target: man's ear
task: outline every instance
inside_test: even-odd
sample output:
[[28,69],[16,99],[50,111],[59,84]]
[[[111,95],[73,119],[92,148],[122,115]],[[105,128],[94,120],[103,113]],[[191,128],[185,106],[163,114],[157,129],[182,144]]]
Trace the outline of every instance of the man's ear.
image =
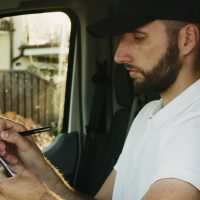
[[187,25],[183,27],[180,31],[179,36],[179,44],[180,54],[183,55],[183,56],[188,54],[193,51],[198,44],[200,37],[199,33],[199,29],[197,25],[193,24],[187,24]]

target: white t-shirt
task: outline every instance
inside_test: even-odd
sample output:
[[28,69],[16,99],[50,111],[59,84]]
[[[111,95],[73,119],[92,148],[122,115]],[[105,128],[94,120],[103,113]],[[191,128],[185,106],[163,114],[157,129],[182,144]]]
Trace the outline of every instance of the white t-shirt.
[[165,178],[175,178],[183,180],[190,183],[199,189],[200,189],[200,80],[198,80],[172,101],[162,108],[162,100],[154,101],[145,106],[134,120],[127,138],[122,152],[117,163],[114,168],[117,172],[113,195],[113,200],[141,200],[144,195],[155,181]]

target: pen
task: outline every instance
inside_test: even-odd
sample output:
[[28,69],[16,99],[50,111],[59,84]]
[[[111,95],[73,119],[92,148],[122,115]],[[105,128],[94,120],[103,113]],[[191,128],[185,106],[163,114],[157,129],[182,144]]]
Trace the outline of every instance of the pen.
[[39,133],[47,131],[50,131],[52,129],[49,127],[42,127],[44,128],[39,128],[25,131],[21,132],[18,133],[21,134],[23,136],[27,136]]
[[9,178],[10,177],[15,177],[16,175],[9,167],[7,163],[0,157],[0,164],[2,165],[6,172]]

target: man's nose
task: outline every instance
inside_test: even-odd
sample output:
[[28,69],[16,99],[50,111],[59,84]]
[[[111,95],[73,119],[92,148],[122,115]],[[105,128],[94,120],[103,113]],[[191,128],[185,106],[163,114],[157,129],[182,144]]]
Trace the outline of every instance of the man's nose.
[[131,53],[130,43],[131,42],[126,39],[126,38],[122,38],[119,44],[114,57],[115,62],[120,64],[125,63],[125,64],[129,64],[133,61],[133,57]]

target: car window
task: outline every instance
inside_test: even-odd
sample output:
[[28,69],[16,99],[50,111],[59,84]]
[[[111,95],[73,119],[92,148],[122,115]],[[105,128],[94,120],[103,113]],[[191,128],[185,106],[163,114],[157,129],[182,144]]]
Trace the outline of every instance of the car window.
[[30,14],[1,18],[0,21],[0,106],[0,116],[7,117],[22,123],[29,129],[37,128],[47,126],[51,126],[52,131],[38,134],[34,138],[42,150],[48,147],[54,140],[56,134],[60,132],[62,125],[66,84],[67,71],[69,48],[69,41],[71,29],[71,23],[70,19],[65,13],[59,12],[49,12],[45,13]]

